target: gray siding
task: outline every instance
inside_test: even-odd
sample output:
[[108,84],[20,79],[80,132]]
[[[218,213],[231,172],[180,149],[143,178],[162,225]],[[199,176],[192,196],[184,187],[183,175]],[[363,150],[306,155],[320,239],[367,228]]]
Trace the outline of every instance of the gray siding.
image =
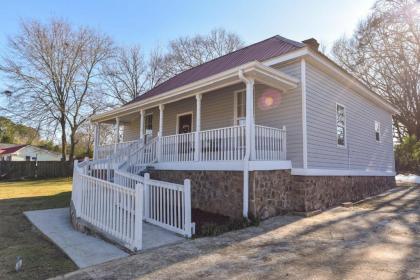
[[[135,140],[139,138],[140,124],[139,125],[140,117],[140,113],[137,113],[130,122],[127,122],[123,123],[123,141],[128,141]],[[150,114],[154,115],[153,116],[153,124],[152,122],[153,130],[153,137],[157,136],[159,124],[159,111],[157,107],[156,108],[152,108],[145,111],[145,115]]]
[[[257,87],[255,112],[256,124],[259,124],[272,127],[280,128],[284,125],[286,126],[287,136],[287,140],[286,144],[287,148],[287,159],[292,161],[292,167],[297,168],[303,167],[303,149],[302,116],[302,97],[300,83],[297,88],[289,92],[281,94],[281,101],[279,106],[270,110],[261,110],[258,105],[258,99],[261,95],[265,86]],[[301,74],[300,62],[296,62],[290,64],[273,67],[300,80]]]
[[[394,162],[392,128],[392,115],[387,112],[312,65],[307,62],[307,130],[308,152],[308,168],[331,169],[347,169],[377,171],[394,171]],[[336,102],[345,106],[346,118],[347,148],[337,147],[336,140]],[[374,120],[381,122],[381,143],[375,141]]]

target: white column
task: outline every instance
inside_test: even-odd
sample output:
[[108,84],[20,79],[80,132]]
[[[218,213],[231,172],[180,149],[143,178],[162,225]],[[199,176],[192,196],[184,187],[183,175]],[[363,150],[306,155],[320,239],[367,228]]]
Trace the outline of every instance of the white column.
[[164,106],[165,105],[161,104],[159,106],[159,127],[158,138],[157,155],[158,162],[161,162],[162,140],[163,132],[163,119],[164,115],[163,114],[164,110]]
[[119,137],[120,126],[120,122],[119,117],[116,118],[115,131],[115,146],[114,150],[116,153],[117,149],[117,146],[120,140]]
[[144,110],[141,110],[140,113],[140,129],[139,127],[140,131],[139,134],[140,142],[144,143],[144,117],[145,113],[144,115]]
[[197,94],[196,97],[196,122],[195,141],[195,156],[194,154],[195,161],[199,161],[200,159],[201,144],[200,141],[201,121],[201,104],[202,96],[201,94]]
[[249,154],[251,160],[255,159],[255,144],[254,146],[255,139],[254,126],[255,122],[254,117],[254,80],[248,80],[246,83],[246,146],[247,154]]
[[158,131],[159,136],[162,136],[163,134],[163,118],[164,106],[165,105],[161,104],[159,106],[159,133]]
[[97,154],[100,143],[100,125],[99,123],[95,123],[94,126],[94,151],[93,158],[96,159],[97,159],[98,155]]
[[246,87],[246,152],[244,165],[243,180],[243,216],[247,218],[248,217],[249,203],[249,160],[255,159],[255,148],[254,141],[255,143],[254,124],[254,80],[250,79],[245,79]]

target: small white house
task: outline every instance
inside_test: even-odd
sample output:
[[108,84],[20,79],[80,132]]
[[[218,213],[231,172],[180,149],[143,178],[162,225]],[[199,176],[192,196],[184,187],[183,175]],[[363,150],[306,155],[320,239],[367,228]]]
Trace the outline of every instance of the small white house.
[[1,144],[0,145],[0,160],[5,161],[61,161],[61,154],[50,151],[37,147],[30,145]]

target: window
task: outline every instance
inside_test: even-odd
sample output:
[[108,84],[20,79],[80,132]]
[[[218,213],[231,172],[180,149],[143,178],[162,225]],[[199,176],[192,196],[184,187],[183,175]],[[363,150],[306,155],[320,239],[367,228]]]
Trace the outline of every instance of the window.
[[376,121],[375,122],[375,137],[376,141],[380,142],[380,122]]
[[337,141],[337,145],[343,147],[347,146],[346,145],[346,124],[345,107],[341,105],[337,104],[336,107],[336,125]]
[[235,93],[234,103],[235,109],[234,107],[235,115],[235,125],[245,125],[246,115],[246,96],[245,91],[238,91],[236,92]]
[[152,135],[153,131],[153,114],[149,114],[145,116],[145,135]]
[[25,156],[25,160],[28,161],[32,160],[31,159],[31,157],[29,156]]

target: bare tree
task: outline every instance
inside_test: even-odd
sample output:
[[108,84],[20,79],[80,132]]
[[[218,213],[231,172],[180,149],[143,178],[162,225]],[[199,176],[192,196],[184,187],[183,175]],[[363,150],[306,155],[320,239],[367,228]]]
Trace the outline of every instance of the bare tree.
[[70,140],[69,159],[72,160],[76,142],[75,135],[79,127],[93,114],[101,108],[102,100],[97,88],[99,64],[109,58],[112,52],[112,42],[109,38],[90,29],[82,27],[76,29],[71,27],[69,23],[59,20],[53,20],[46,24],[42,24],[37,21],[22,21],[20,34],[9,38],[9,51],[0,64],[0,69],[9,80],[11,90],[7,97],[7,105],[1,109],[9,115],[20,120],[25,123],[32,123],[46,130],[58,127],[61,134],[61,150],[63,159],[66,159],[67,143],[67,133],[70,133]]
[[109,97],[116,100],[119,104],[125,104],[132,100],[138,95],[143,93],[148,87],[148,70],[139,46],[135,46],[128,48],[122,48],[118,49],[116,55],[109,61],[103,65],[103,72],[105,91]]
[[163,67],[165,67],[166,78],[169,78],[179,73],[196,66],[236,50],[243,47],[244,43],[237,34],[225,30],[225,29],[220,28],[218,29],[214,29],[207,35],[197,35],[193,37],[181,37],[170,42],[168,52],[164,58]]
[[228,32],[223,29],[215,29],[205,36],[199,35],[192,37],[182,37],[169,42],[168,49],[165,53],[159,48],[155,48],[150,54],[146,62],[139,46],[119,49],[118,53],[103,67],[104,85],[104,90],[109,97],[111,97],[111,101],[116,101],[117,105],[125,104],[148,90],[181,72],[238,49],[244,45],[238,35]]
[[413,0],[379,0],[375,4],[370,15],[360,23],[352,38],[342,38],[335,43],[332,50],[335,60],[346,69],[353,74],[399,109],[400,114],[394,117],[394,125],[397,137],[402,138],[405,134],[414,135],[420,140],[420,10],[419,3]]

